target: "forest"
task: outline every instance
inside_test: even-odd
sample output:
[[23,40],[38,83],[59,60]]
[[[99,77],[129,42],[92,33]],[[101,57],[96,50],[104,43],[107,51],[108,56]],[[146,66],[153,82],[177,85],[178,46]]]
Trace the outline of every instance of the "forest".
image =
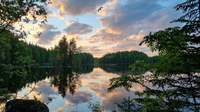
[[[99,23],[104,27],[98,28],[77,22],[70,22],[72,21],[65,22],[68,26],[62,31],[68,31],[68,35],[63,35],[53,48],[50,49],[44,48],[36,44],[32,44],[25,42],[25,38],[30,34],[23,27],[24,24],[36,24],[43,25],[47,23],[48,12],[45,6],[53,3],[60,8],[61,12],[57,11],[60,17],[67,10],[70,5],[67,8],[49,0],[5,0],[0,2],[0,107],[5,106],[5,111],[7,112],[7,102],[21,98],[21,100],[26,100],[43,101],[39,98],[46,98],[48,102],[46,104],[51,111],[59,111],[52,108],[58,104],[66,109],[82,109],[80,105],[84,106],[88,105],[89,109],[93,112],[104,112],[104,108],[108,111],[119,112],[200,112],[200,19],[200,0],[185,0],[177,2],[169,2],[176,3],[174,7],[176,12],[181,12],[179,17],[172,19],[170,23],[176,23],[177,26],[169,27],[162,29],[156,28],[144,36],[141,40],[138,46],[144,45],[150,48],[151,52],[159,54],[151,57],[141,51],[133,51],[119,50],[115,52],[106,54],[97,59],[92,53],[81,51],[77,46],[77,39],[80,41],[78,34],[88,36],[88,32],[95,33],[91,29],[97,29],[96,34],[92,36],[95,40],[90,39],[88,42],[92,42],[100,40],[106,42],[103,44],[96,43],[93,49],[101,53],[101,50],[110,51],[109,47],[118,46],[126,46],[124,42],[129,41],[133,35],[128,36],[130,28],[131,29],[136,27],[128,25],[133,22],[122,22],[122,18],[114,19],[119,17],[113,14],[116,13],[126,18],[130,16],[124,15],[128,10],[124,2],[113,5],[116,12],[111,8],[104,9],[104,7],[96,3],[97,12],[96,19],[100,16]],[[67,14],[78,17],[77,15],[86,12],[91,14],[95,13],[94,9],[87,12],[92,6],[88,9],[78,12],[67,12]],[[168,7],[169,3],[163,4],[161,3],[156,0],[156,4],[147,4],[151,7],[161,4],[161,7]],[[122,36],[127,36],[127,38],[114,45],[109,45],[119,39]],[[60,31],[53,31],[57,28],[50,27],[51,32],[61,34]],[[148,1],[141,0],[138,4],[141,5]],[[155,12],[151,15],[163,16]],[[72,31],[74,25],[79,25],[75,27],[76,31]],[[113,11],[112,13],[100,12],[103,11]],[[124,31],[125,26],[129,26],[128,30]],[[112,35],[117,39],[106,37]],[[104,4],[107,5],[114,4],[114,2]],[[19,93],[25,96],[17,97]],[[149,17],[151,21],[156,17]],[[141,24],[137,27],[141,27],[146,25]],[[33,95],[29,100],[28,95]],[[83,16],[81,22],[86,19]],[[108,106],[113,107],[109,111]],[[37,95],[31,94],[34,91]],[[118,32],[119,28],[123,32]],[[140,34],[144,30],[136,33]],[[71,38],[74,34],[76,38]],[[96,47],[103,46],[102,49]],[[29,85],[34,85],[33,89]],[[128,0],[127,3],[133,3]],[[154,26],[148,24],[148,27]],[[27,89],[28,93],[24,94]],[[129,17],[137,17],[133,15]],[[136,18],[128,18],[129,20]],[[54,96],[56,100],[52,100]],[[138,11],[141,13],[147,12]],[[120,23],[125,23],[122,26]],[[108,27],[108,30],[103,28]],[[136,4],[139,0],[134,2]],[[119,23],[115,24],[117,20]],[[22,22],[23,24],[16,24]],[[123,35],[121,33],[128,33]],[[115,7],[121,7],[122,9]]]
[[[52,49],[47,49],[36,45],[25,43],[21,37],[19,37],[12,33],[8,31],[5,31],[7,32],[1,34],[0,43],[1,56],[0,61],[1,66],[4,65],[23,66],[21,65],[34,66],[77,66],[94,65],[94,59],[92,54],[88,53],[82,53],[77,49],[76,45],[76,41],[72,38],[68,43],[65,36],[60,40],[57,46],[56,46]],[[149,62],[156,61],[156,60],[158,56],[150,57],[148,57],[145,53],[136,51],[125,51],[123,52],[109,53],[100,58],[96,58],[96,64],[99,65],[124,65],[128,66],[140,60],[140,61]]]
[[121,51],[123,52],[119,52],[107,54],[103,56],[103,57],[99,59],[99,64],[106,65],[121,65],[128,66],[137,62],[138,61],[144,61],[145,63],[149,63],[157,60],[158,56],[149,57],[149,56],[142,52],[136,51]]
[[93,63],[93,57],[91,54],[87,53],[79,53],[77,50],[76,46],[76,42],[73,38],[68,42],[67,42],[65,37],[64,37],[59,41],[59,45],[52,49],[46,49],[36,45],[25,43],[21,38],[23,37],[14,36],[16,35],[8,31],[5,32],[1,34],[0,43],[0,48],[1,52],[0,57],[0,65],[3,66],[9,65],[16,66],[22,66],[24,65],[31,66],[75,66],[88,65],[92,65]]

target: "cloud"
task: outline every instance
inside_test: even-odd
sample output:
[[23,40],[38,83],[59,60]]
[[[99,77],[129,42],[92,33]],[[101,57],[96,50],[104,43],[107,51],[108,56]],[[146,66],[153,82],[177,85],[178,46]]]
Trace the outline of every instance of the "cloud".
[[117,43],[117,45],[111,48],[113,51],[131,51],[135,50],[144,52],[145,53],[150,56],[158,55],[156,54],[158,53],[154,53],[150,51],[150,48],[149,48],[144,44],[140,46],[139,45],[139,44],[142,40],[143,36],[141,35],[133,35],[131,36],[126,38],[121,41],[122,42]]
[[[59,40],[63,35],[67,35],[67,39],[76,38],[78,46],[82,45],[82,51],[92,53],[96,57],[100,57],[105,54],[108,53],[127,50],[136,50],[144,52],[150,55],[154,55],[146,45],[140,46],[138,44],[142,41],[143,37],[147,35],[151,32],[153,32],[170,27],[176,26],[181,24],[170,24],[171,20],[178,18],[181,12],[177,12],[172,8],[181,1],[179,0],[169,1],[157,0],[153,0],[149,1],[145,0],[57,0],[53,0],[52,5],[48,7],[50,11],[50,15],[47,17],[54,17],[58,18],[63,22],[55,22],[54,19],[51,19],[50,24],[54,24],[42,27],[41,30],[43,33],[39,39],[37,39],[39,44],[48,48],[52,47],[57,44]],[[95,17],[98,21],[90,21],[90,17]],[[97,9],[102,6],[104,8],[99,12],[97,12]],[[74,21],[78,18],[80,22],[84,21],[84,23],[81,23]],[[86,14],[91,14],[91,16]],[[55,26],[58,28],[56,30]]]
[[96,11],[98,7],[102,6],[107,0],[53,0],[52,2],[53,6],[57,7],[59,10],[59,14],[62,15],[68,15],[75,16],[84,14],[89,13]]
[[50,46],[57,44],[56,42],[58,42],[60,38],[64,35],[67,35],[67,38],[71,39],[72,38],[76,38],[82,35],[87,34],[92,32],[93,28],[92,26],[82,23],[72,21],[68,21],[66,27],[68,27],[64,29],[60,29],[58,30],[54,25],[48,24],[43,25],[40,29],[41,30],[41,34],[39,38],[38,37],[38,41],[37,43],[44,46],[44,45],[49,46],[47,45],[52,45]]
[[[109,4],[111,8],[106,8],[106,10],[108,14],[104,15],[101,16],[99,20],[102,26],[102,27],[97,30],[95,34],[90,37],[89,40],[90,43],[101,42],[101,44],[102,45],[95,49],[101,49],[101,46],[105,46],[109,45],[109,46],[113,45],[113,47],[111,47],[109,51],[113,51],[113,52],[125,50],[135,50],[142,51],[146,53],[151,55],[155,55],[155,53],[152,54],[150,50],[144,45],[140,47],[139,44],[142,40],[144,36],[148,35],[150,32],[154,32],[163,29],[170,27],[176,26],[181,24],[170,24],[171,21],[179,15],[179,12],[176,12],[173,8],[172,4],[168,6],[165,6],[159,2],[161,2],[161,0],[153,0],[149,1],[143,0],[127,0],[126,2],[122,3],[121,4],[122,0],[112,0],[115,1]],[[103,53],[107,53],[108,50]]]
[[41,44],[50,44],[52,40],[54,40],[55,37],[61,34],[61,31],[56,31],[57,28],[52,25],[48,24],[46,24],[41,27],[42,32],[39,38],[38,43]]
[[[85,52],[91,53],[96,57],[100,57],[104,54],[106,53],[110,53],[114,51],[111,49],[113,45],[111,43],[111,46],[110,46],[106,44],[103,45],[99,45],[95,46],[96,45],[89,45],[91,46],[86,45],[82,47],[81,48],[82,51]],[[98,41],[100,40],[95,40]]]
[[[114,10],[110,10],[112,11],[112,14],[110,16],[106,16],[106,17],[100,19],[102,25],[113,30],[121,32],[119,31],[123,30],[128,29],[134,24],[137,24],[139,20],[140,21],[141,21],[145,19],[149,16],[154,12],[161,9],[162,7],[156,1],[158,0],[145,1],[147,0],[130,0],[124,5],[123,5],[119,3]],[[143,7],[145,8],[142,8]]]
[[[148,24],[148,20],[146,20],[163,7],[157,3],[157,0],[150,1],[142,0],[134,1],[136,0],[130,0],[125,4],[121,4],[119,1],[114,3],[116,4],[114,9],[108,10],[109,12],[110,10],[110,15],[106,16],[103,16],[100,20],[101,23],[103,27],[98,30],[95,35],[92,36],[92,38],[101,38],[101,42],[102,41],[109,43],[118,42],[132,35],[136,35],[140,33],[140,32],[149,28],[147,28]],[[141,7],[145,7],[146,8],[141,8]]]
[[89,40],[91,43],[96,42],[101,42],[99,41],[104,42],[110,44],[112,44],[114,42],[119,41],[124,38],[120,37],[120,34],[116,34],[112,32],[107,31],[110,29],[100,29],[98,30],[97,30],[96,34],[92,35],[89,39]]
[[77,22],[68,22],[68,27],[65,29],[63,30],[69,35],[79,35],[86,34],[92,32],[93,28],[92,26],[85,24]]

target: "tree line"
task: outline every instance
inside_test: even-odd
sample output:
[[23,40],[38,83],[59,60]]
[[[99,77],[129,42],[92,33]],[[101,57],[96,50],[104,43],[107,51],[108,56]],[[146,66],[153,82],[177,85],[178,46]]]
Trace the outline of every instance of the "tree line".
[[149,57],[148,55],[142,52],[136,51],[121,51],[123,52],[110,53],[105,55],[101,58],[98,61],[100,65],[118,65],[129,66],[133,64],[139,62],[137,61],[142,61],[146,63],[154,63],[158,60],[158,56]]
[[37,45],[27,44],[26,42],[22,41],[22,38],[9,31],[6,31],[0,34],[0,52],[1,50],[0,59],[0,66],[4,65],[4,66],[8,65],[19,66],[25,65],[29,65],[36,66],[34,65],[45,66],[74,66],[89,65],[93,65],[93,57],[91,54],[87,53],[82,53],[78,51],[76,45],[76,41],[72,38],[68,43],[65,36],[60,40],[58,44],[55,48],[51,49],[46,49],[41,47]]
[[[42,66],[80,66],[93,65],[95,59],[94,59],[92,54],[88,53],[81,53],[79,49],[77,47],[75,39],[72,39],[68,41],[67,40],[66,36],[63,36],[59,42],[54,48],[50,49],[46,49],[39,46],[38,45],[28,44],[24,42],[22,38],[9,31],[6,31],[0,34],[0,48],[1,52],[0,57],[0,65],[10,65],[8,64],[15,66],[28,65],[37,66],[35,65]],[[97,63],[101,65],[124,65],[128,66],[139,61],[150,62],[157,59],[156,57],[148,57],[145,53],[137,51],[122,51],[124,52],[120,52],[105,54],[102,58],[96,59]]]

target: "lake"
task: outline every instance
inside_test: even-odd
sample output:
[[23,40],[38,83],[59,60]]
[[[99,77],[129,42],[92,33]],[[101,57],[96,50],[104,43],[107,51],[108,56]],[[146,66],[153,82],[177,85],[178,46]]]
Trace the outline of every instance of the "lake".
[[[128,93],[124,88],[119,88],[111,92],[106,91],[108,90],[110,84],[109,80],[115,77],[117,77],[123,73],[125,73],[124,69],[116,69],[122,71],[117,71],[114,69],[103,69],[98,67],[94,68],[89,68],[82,70],[78,69],[74,70],[69,70],[68,68],[64,68],[61,70],[56,70],[42,69],[38,74],[36,70],[29,76],[35,79],[25,82],[27,83],[20,84],[20,87],[15,87],[16,90],[13,89],[13,98],[14,97],[26,99],[34,99],[39,100],[44,103],[48,106],[51,112],[90,112],[90,109],[88,108],[89,102],[95,103],[99,103],[104,108],[106,112],[110,112],[117,109],[115,103],[120,103],[125,98],[131,97],[131,98],[135,97],[135,91],[143,91],[143,87],[137,84],[133,84],[133,86]],[[4,102],[0,106],[0,111],[4,108]],[[16,81],[15,86],[19,83]],[[36,78],[34,75],[37,73]],[[37,80],[38,76],[40,78]],[[20,81],[20,83],[24,81]]]

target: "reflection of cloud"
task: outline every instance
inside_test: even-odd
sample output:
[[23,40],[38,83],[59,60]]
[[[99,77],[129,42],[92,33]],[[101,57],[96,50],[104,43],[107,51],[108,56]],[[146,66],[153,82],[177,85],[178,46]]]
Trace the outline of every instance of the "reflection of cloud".
[[[57,88],[54,87],[49,85],[50,82],[48,78],[42,81],[40,81],[35,84],[30,85],[30,87],[35,87],[34,91],[30,94],[28,96],[31,100],[35,95],[40,101],[45,102],[48,100],[48,97],[53,97],[52,103],[51,101],[48,105],[48,106],[51,112],[76,112],[76,110],[80,110],[82,112],[86,112],[90,109],[88,109],[88,104],[86,104],[90,101],[93,102],[100,102],[103,107],[109,112],[115,109],[115,104],[113,103],[119,103],[123,100],[124,96],[126,98],[131,95],[131,99],[135,97],[134,92],[137,91],[143,91],[142,87],[136,84],[133,84],[133,86],[130,90],[130,92],[128,92],[123,88],[118,88],[112,92],[111,93],[107,93],[107,89],[108,89],[110,82],[108,81],[112,78],[120,76],[114,73],[107,73],[101,69],[99,68],[94,68],[93,72],[91,73],[80,75],[80,79],[82,83],[82,86],[78,86],[77,89],[76,94],[75,92],[72,96],[71,94],[67,92],[65,98],[62,97],[58,92]],[[25,88],[28,89],[25,93],[29,92],[31,88]],[[20,91],[19,94],[23,94]],[[40,93],[41,91],[41,94],[37,94]]]
[[59,107],[56,111],[57,112],[65,112],[64,108],[63,107]]
[[119,103],[120,104],[123,100],[125,98],[127,99],[129,97],[133,98],[137,98],[137,97],[134,92],[136,91],[138,92],[142,92],[144,89],[141,85],[137,84],[133,84],[131,90],[130,88],[130,92],[128,92],[123,88],[118,88],[115,90],[107,94],[107,95],[105,99],[104,101],[103,99],[102,105],[105,109],[110,111],[114,109],[117,110],[116,105],[116,103]]
[[82,92],[77,92],[73,95],[69,94],[66,95],[67,101],[65,103],[66,106],[71,105],[77,105],[81,103],[85,103],[90,101],[92,99],[92,95],[88,93]]
[[[90,83],[91,86],[90,87],[91,90],[95,92],[97,97],[102,98],[106,97],[107,95],[107,88],[104,88],[109,86],[107,85],[101,84],[97,83],[99,84],[95,83]],[[103,82],[102,81],[102,83],[103,83]]]
[[116,111],[116,103],[120,103],[123,99],[124,98],[130,95],[127,94],[127,92],[112,92],[111,94],[110,92],[105,100],[103,100],[102,105],[106,110],[110,110],[115,109]]
[[[24,90],[27,92],[23,93],[23,89],[22,92],[19,94],[21,95],[17,97],[20,98],[21,98],[26,94],[30,92],[32,93],[28,94],[27,98],[30,99],[34,99],[34,97],[38,99],[36,100],[40,100],[42,102],[47,102],[49,97],[52,95],[58,95],[58,94],[55,88],[50,86],[49,83],[49,81],[47,80],[42,80],[44,81],[40,81],[35,84],[37,85],[33,84],[29,87]],[[32,90],[33,88],[33,92]]]
[[144,89],[144,87],[138,84],[134,83],[134,87],[133,85],[132,88],[129,90],[133,91],[142,92]]
[[116,77],[120,77],[116,74],[103,72],[105,71],[101,70],[103,69],[95,68],[92,73],[89,74],[85,76],[85,75],[81,78],[83,86],[86,86],[90,91],[95,93],[96,97],[97,97],[103,100],[102,105],[104,107],[108,110],[116,109],[115,108],[115,103],[119,103],[124,99],[122,98],[127,98],[128,96],[135,97],[134,92],[137,91],[143,91],[143,87],[141,85],[137,84],[133,84],[131,90],[130,88],[130,92],[128,92],[123,88],[118,88],[115,90],[109,93],[108,92],[107,90],[110,85],[109,79]]
[[36,86],[36,89],[35,90],[42,93],[43,94],[48,95],[48,96],[53,94],[57,94],[58,93],[54,90],[55,89],[50,86],[46,84],[48,84],[48,83],[44,81],[40,82],[38,82]]
[[69,101],[66,101],[65,104],[66,108],[68,106],[74,105]]
[[5,106],[5,104],[4,103],[0,103],[0,112],[2,112]]

